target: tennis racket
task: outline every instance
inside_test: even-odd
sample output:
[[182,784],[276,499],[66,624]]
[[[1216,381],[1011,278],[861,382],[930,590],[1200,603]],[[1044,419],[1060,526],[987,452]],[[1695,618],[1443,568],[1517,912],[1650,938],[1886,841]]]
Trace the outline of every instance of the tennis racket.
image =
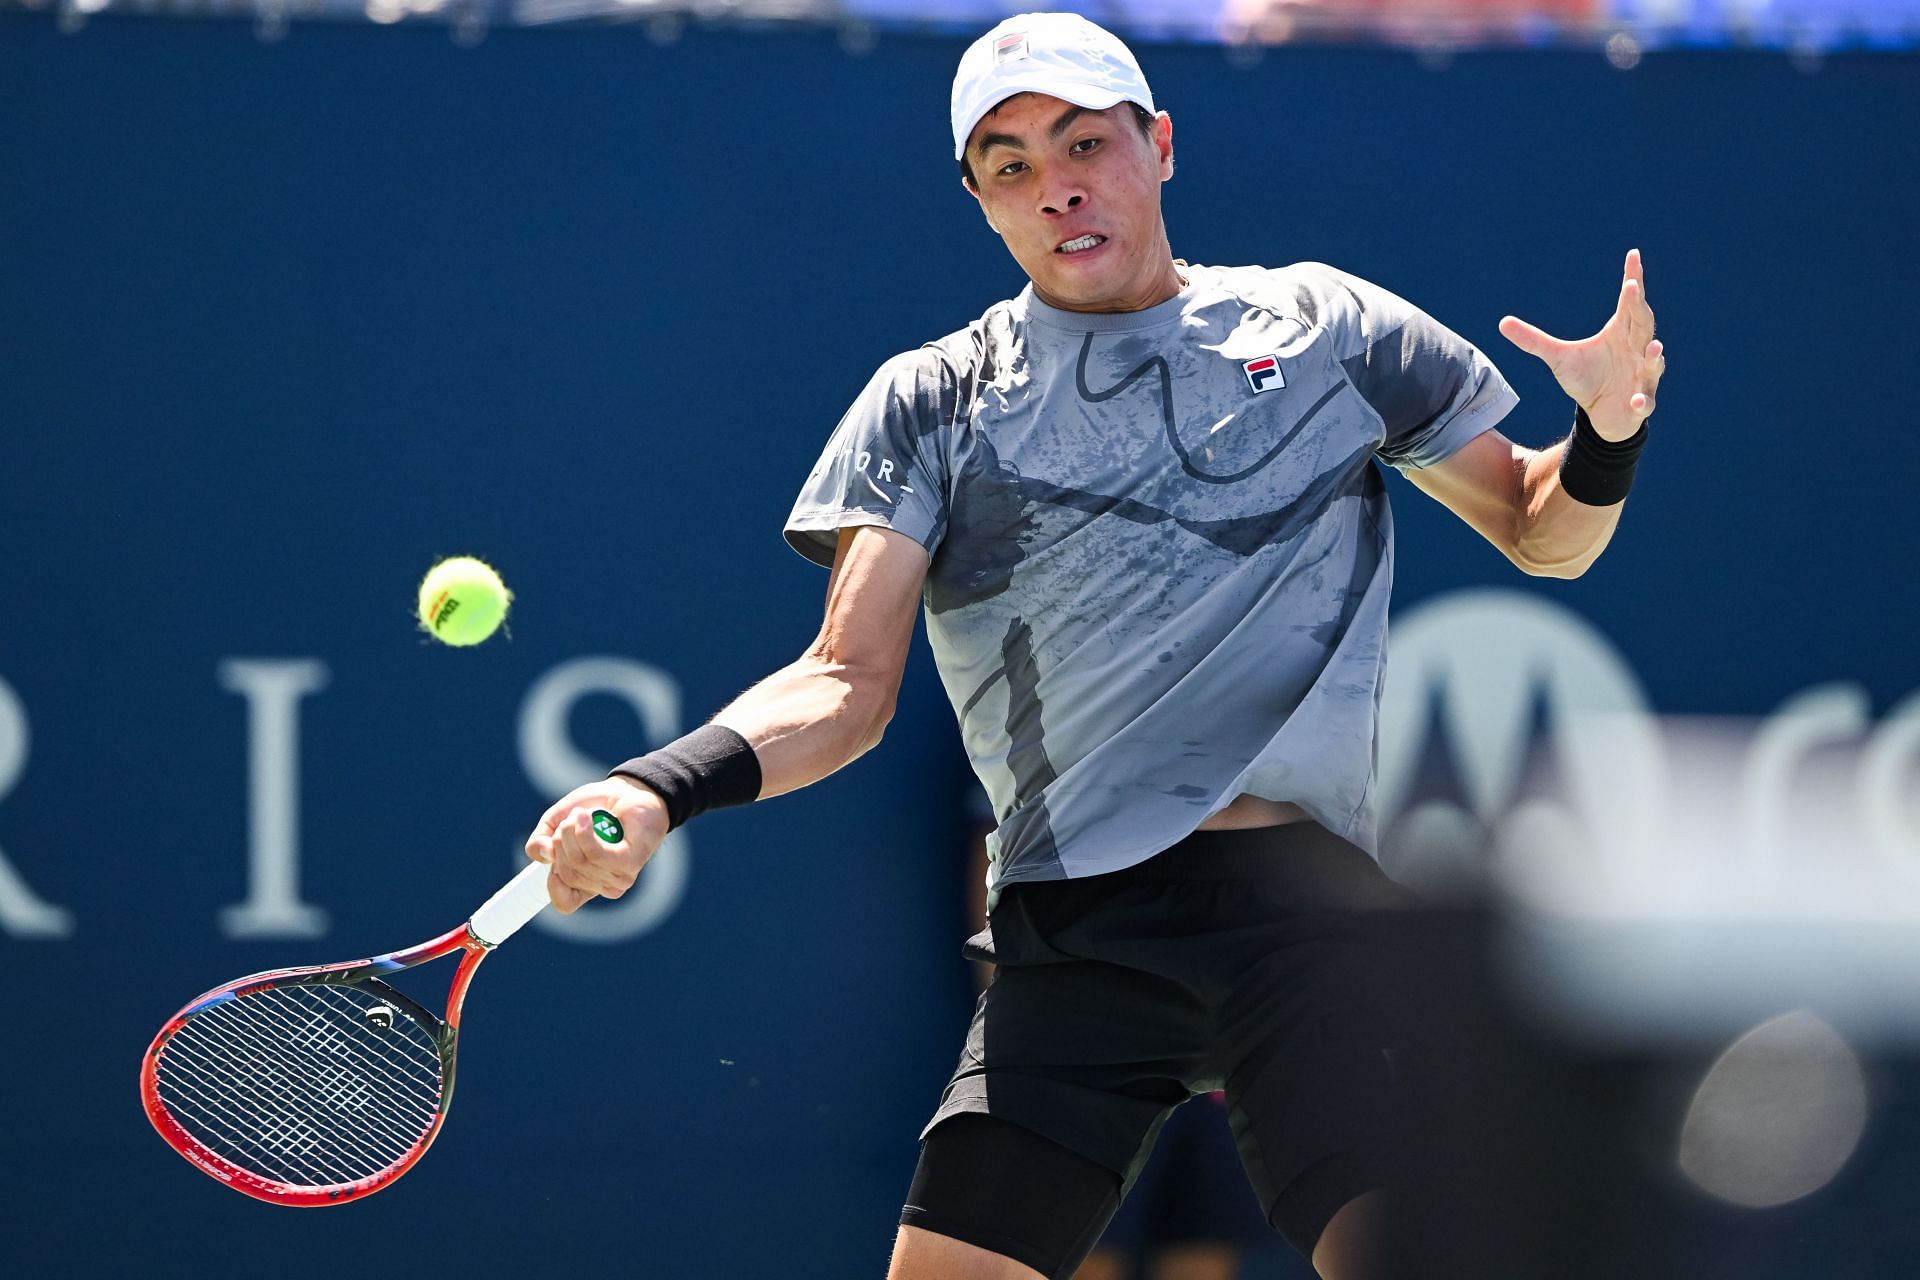
[[[346,1203],[385,1188],[419,1161],[435,1138],[450,1105],[462,1004],[474,974],[485,957],[548,905],[548,865],[534,861],[457,928],[412,948],[346,963],[275,970],[238,979],[206,993],[183,1008],[164,1025],[144,1055],[140,1086],[145,1112],[165,1141],[202,1171],[249,1196],[281,1205],[318,1206]],[[443,1016],[435,1014],[385,982],[387,976],[459,952]],[[609,844],[624,836],[613,815],[595,810],[593,830]]]

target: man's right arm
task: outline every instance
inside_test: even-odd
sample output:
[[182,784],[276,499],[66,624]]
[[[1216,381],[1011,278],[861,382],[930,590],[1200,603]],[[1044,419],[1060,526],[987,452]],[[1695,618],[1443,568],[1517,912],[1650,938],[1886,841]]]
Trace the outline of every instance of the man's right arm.
[[[876,745],[893,712],[928,564],[928,553],[916,540],[883,527],[864,526],[840,529],[822,626],[801,658],[755,684],[714,717],[714,723],[738,733],[752,747],[761,771],[761,799],[792,791],[828,776]],[[527,856],[553,864],[548,890],[556,908],[568,913],[595,896],[618,898],[630,888],[668,830],[666,806],[652,789],[624,777],[614,777],[579,787],[549,808],[526,843]],[[607,809],[621,821],[625,837],[611,846],[593,834],[593,810]]]
[[927,551],[911,538],[884,528],[865,526],[840,530],[822,626],[814,641],[798,660],[757,683],[715,716],[713,722],[738,732],[754,750],[762,775],[761,799],[790,792],[828,776],[877,744],[893,713],[928,565]]

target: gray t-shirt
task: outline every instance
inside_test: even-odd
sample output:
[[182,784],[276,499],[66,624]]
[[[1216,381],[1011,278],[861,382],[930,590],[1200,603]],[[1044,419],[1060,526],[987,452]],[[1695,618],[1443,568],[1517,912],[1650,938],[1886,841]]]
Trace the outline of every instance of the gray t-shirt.
[[1401,469],[1434,465],[1497,423],[1517,401],[1509,385],[1477,349],[1392,293],[1321,264],[1282,268],[1189,266],[1181,294],[1145,311],[1108,315],[1059,311],[1025,291],[959,332],[886,362],[842,419],[786,522],[787,540],[808,559],[830,565],[839,528],[875,524],[917,539],[931,554],[924,606],[936,664],[999,825],[988,843],[995,886],[1121,870],[1173,845],[1242,793],[1296,803],[1327,829],[1371,851],[1375,836],[1370,789],[1392,567],[1392,519],[1376,458]]

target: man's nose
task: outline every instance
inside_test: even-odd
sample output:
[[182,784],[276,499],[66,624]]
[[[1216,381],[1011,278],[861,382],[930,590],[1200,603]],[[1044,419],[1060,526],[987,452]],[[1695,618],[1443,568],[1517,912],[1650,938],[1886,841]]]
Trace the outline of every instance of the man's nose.
[[1047,193],[1045,201],[1040,208],[1044,214],[1056,216],[1074,209],[1083,203],[1085,197],[1083,193],[1077,190],[1062,190]]

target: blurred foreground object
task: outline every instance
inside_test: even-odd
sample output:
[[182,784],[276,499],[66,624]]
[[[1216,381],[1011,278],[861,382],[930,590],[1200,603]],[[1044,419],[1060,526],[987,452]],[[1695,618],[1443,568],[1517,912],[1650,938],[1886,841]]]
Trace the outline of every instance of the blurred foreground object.
[[1810,1012],[1794,1011],[1759,1025],[1728,1047],[1704,1077],[1688,1109],[1679,1144],[1679,1167],[1698,1187],[1732,1204],[1758,1208],[1775,1206],[1812,1194],[1830,1182],[1858,1147],[1867,1116],[1866,1084],[1859,1058],[1835,1030]]

